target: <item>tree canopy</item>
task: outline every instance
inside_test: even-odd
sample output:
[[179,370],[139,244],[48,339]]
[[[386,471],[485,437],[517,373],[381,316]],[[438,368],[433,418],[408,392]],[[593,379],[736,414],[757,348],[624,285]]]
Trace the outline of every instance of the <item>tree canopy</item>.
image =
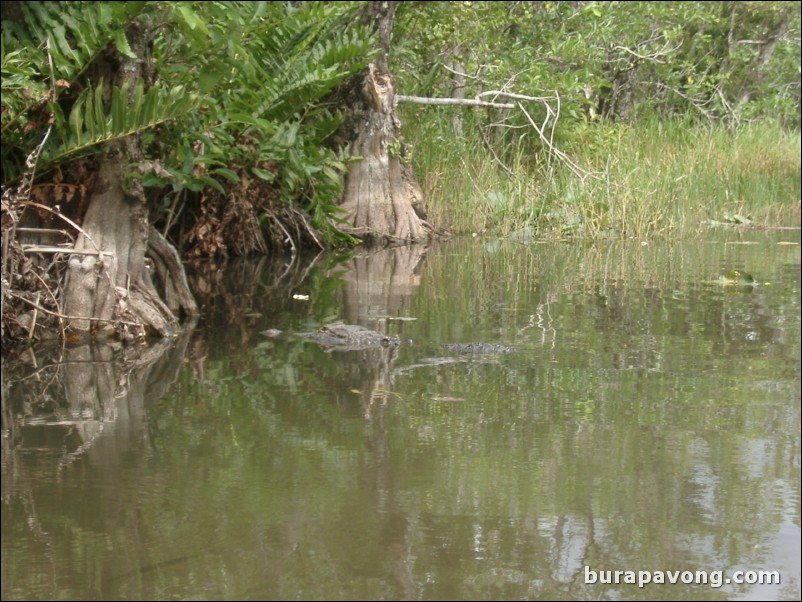
[[504,90],[536,95],[558,91],[562,100],[563,114],[575,120],[599,118],[625,120],[647,117],[687,115],[696,119],[738,122],[756,118],[780,119],[797,126],[799,121],[800,5],[794,2],[641,2],[600,1],[548,2],[407,2],[401,6],[393,55],[402,93],[423,96],[451,95],[456,63],[464,72],[467,97],[488,90]]

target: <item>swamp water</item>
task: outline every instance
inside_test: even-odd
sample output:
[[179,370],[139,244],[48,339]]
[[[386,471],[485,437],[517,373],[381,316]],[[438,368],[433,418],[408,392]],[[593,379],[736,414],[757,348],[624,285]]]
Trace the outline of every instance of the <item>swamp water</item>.
[[[710,232],[702,241],[677,243],[555,243],[524,245],[501,241],[454,241],[425,249],[412,247],[367,254],[227,265],[195,270],[191,282],[204,308],[193,332],[171,344],[111,362],[110,350],[78,348],[49,355],[41,350],[3,364],[2,599],[800,599],[800,234],[789,232]],[[400,336],[402,346],[331,351],[286,333],[310,331],[336,319]],[[681,571],[678,584],[605,583],[610,571]],[[516,347],[514,354],[459,354],[442,344],[480,342]],[[751,581],[762,571],[778,572],[780,584],[735,583],[739,570]],[[261,334],[269,328],[285,332],[275,338]]]

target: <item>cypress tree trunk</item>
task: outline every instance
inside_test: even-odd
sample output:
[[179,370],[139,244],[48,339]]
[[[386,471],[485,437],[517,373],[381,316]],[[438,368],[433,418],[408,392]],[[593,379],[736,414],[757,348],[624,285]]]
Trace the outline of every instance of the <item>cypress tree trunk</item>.
[[409,168],[401,162],[400,123],[396,115],[395,82],[387,67],[387,54],[390,47],[393,23],[398,1],[371,1],[364,6],[363,19],[374,26],[378,32],[382,53],[351,86],[345,93],[351,109],[349,117],[341,130],[341,135],[350,146],[351,156],[362,158],[351,166],[345,181],[345,192],[342,207],[346,212],[350,226],[342,229],[369,242],[398,244],[427,240],[432,234],[432,227],[417,215],[414,207],[422,201],[421,190]]
[[[140,136],[133,135],[119,142],[111,143],[100,159],[99,172],[82,225],[83,231],[77,239],[74,249],[82,253],[70,256],[64,294],[64,311],[71,318],[67,327],[78,331],[99,330],[108,332],[115,330],[125,339],[129,340],[151,334],[166,336],[173,334],[179,324],[173,311],[195,315],[197,309],[175,251],[164,238],[152,240],[144,191],[139,181],[126,182],[132,163],[140,161],[142,157]],[[98,60],[107,61],[99,69],[113,74],[114,85],[121,86],[127,82],[132,95],[146,62],[119,55]],[[145,261],[149,246],[157,259],[156,264],[165,290],[171,293],[172,310],[161,299],[155,287]],[[141,25],[136,23],[129,28],[128,37],[131,47],[138,56],[144,56],[146,41]]]

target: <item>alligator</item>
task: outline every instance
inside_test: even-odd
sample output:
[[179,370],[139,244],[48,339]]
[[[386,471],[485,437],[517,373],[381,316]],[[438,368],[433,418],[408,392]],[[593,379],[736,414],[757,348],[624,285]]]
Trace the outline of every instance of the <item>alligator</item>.
[[381,347],[392,347],[400,345],[400,338],[396,336],[388,336],[361,326],[338,323],[332,323],[321,327],[318,331],[307,333],[295,333],[296,336],[314,341],[326,348],[348,350],[354,350]]
[[485,343],[452,343],[448,344],[443,344],[442,347],[451,351],[462,354],[476,354],[489,355],[514,353],[518,350],[515,348],[497,344]]

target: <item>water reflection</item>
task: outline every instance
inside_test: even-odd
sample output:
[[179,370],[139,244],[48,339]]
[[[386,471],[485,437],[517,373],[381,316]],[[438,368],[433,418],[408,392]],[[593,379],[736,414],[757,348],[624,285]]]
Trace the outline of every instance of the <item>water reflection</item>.
[[[188,323],[182,337],[150,346],[123,350],[117,345],[84,345],[59,349],[46,349],[40,358],[29,349],[26,362],[8,370],[4,361],[2,486],[3,496],[3,598],[105,597],[99,580],[106,571],[103,552],[112,548],[113,533],[131,528],[141,530],[136,506],[129,505],[141,484],[138,479],[147,440],[146,400],[160,399],[176,380],[193,326]],[[72,579],[81,576],[77,585]]]
[[[48,390],[16,383],[4,396],[2,597],[7,598],[138,598],[655,599],[800,598],[800,305],[799,246],[777,245],[779,235],[751,233],[757,245],[736,245],[728,237],[690,245],[455,245],[223,265],[195,272],[193,285],[205,309],[200,324],[185,344],[139,371],[117,368],[96,351],[84,350],[79,362],[100,367],[69,378],[64,365]],[[633,585],[585,584],[586,567],[597,570],[781,571],[781,585]],[[337,352],[289,335],[335,320],[360,324],[413,342],[396,347]],[[442,344],[480,342],[515,346],[511,354],[457,354]],[[39,440],[28,431],[43,419],[86,424],[65,424]],[[759,284],[723,283],[719,277],[733,270],[752,274]],[[286,333],[273,339],[259,334],[270,327]]]

